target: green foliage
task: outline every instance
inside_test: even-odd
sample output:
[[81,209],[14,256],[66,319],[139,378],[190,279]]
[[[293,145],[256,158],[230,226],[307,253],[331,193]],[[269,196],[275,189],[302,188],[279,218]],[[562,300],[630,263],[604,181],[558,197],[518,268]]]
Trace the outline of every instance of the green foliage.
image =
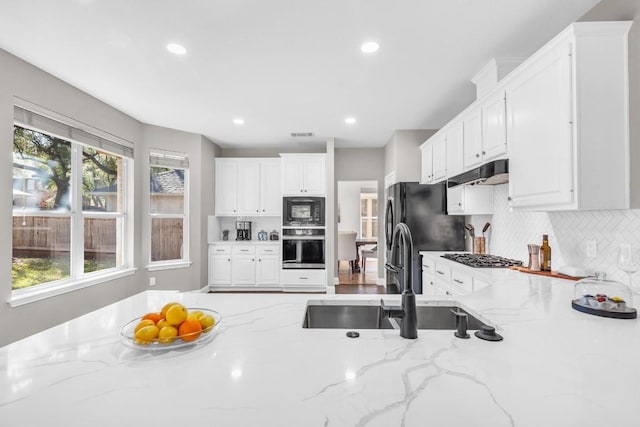
[[[68,278],[70,273],[68,258],[24,258],[14,257],[12,267],[12,290],[20,289],[61,279]],[[84,272],[87,273],[115,267],[115,258],[104,260],[84,260]]]

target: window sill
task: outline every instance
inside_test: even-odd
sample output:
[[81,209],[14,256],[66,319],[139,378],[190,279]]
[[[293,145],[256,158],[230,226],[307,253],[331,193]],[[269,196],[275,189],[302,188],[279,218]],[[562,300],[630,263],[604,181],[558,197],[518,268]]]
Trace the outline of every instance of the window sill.
[[156,271],[174,269],[188,268],[192,266],[192,262],[186,261],[178,261],[180,262],[160,263],[147,265],[146,268],[149,271]]
[[37,285],[32,289],[26,289],[22,292],[13,291],[7,302],[11,307],[16,307],[66,293],[89,287],[98,284],[133,275],[137,269],[135,268],[127,268],[101,274],[96,274],[78,281],[47,285]]

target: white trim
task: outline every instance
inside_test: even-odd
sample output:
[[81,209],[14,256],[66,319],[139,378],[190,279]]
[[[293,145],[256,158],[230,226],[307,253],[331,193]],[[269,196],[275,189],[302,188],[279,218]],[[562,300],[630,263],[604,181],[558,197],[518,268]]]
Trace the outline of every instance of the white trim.
[[[71,283],[67,280],[63,280],[52,282],[48,285],[47,284],[39,285],[19,290],[14,290],[6,302],[12,307],[16,307],[48,298],[85,288],[109,281],[133,275],[138,268],[127,268],[101,274],[99,273],[88,275],[83,279],[75,281]],[[16,291],[20,291],[17,296]]]
[[188,268],[192,265],[192,262],[188,261],[169,262],[163,261],[158,263],[148,264],[145,268],[149,271],[156,271],[173,269]]

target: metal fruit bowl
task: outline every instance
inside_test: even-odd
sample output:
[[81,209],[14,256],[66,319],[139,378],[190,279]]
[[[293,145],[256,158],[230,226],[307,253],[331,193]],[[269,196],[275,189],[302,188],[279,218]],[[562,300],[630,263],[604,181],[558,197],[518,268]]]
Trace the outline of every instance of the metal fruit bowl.
[[170,342],[162,342],[157,338],[144,343],[139,342],[135,337],[135,328],[142,319],[142,317],[136,318],[128,322],[121,328],[120,335],[122,343],[129,347],[136,349],[152,351],[161,350],[168,350],[190,346],[206,344],[211,341],[219,329],[222,317],[217,311],[201,308],[187,308],[188,312],[195,311],[200,311],[204,314],[211,315],[215,321],[214,325],[200,332],[185,335],[184,338],[199,334],[197,338],[193,340],[186,340],[180,337],[176,337],[174,341]]

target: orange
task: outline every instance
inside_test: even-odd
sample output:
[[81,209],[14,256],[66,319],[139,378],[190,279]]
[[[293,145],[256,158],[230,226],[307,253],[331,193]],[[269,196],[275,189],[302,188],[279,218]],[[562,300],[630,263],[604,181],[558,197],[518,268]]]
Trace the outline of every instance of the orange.
[[169,308],[166,313],[165,318],[167,322],[171,325],[179,325],[186,320],[188,314],[187,310],[183,305],[176,303]]
[[147,313],[141,318],[143,319],[147,319],[151,320],[156,324],[161,320],[164,318],[161,313]]
[[179,327],[178,332],[178,336],[185,341],[193,341],[197,339],[201,335],[202,331],[202,326],[198,320],[185,320]]

